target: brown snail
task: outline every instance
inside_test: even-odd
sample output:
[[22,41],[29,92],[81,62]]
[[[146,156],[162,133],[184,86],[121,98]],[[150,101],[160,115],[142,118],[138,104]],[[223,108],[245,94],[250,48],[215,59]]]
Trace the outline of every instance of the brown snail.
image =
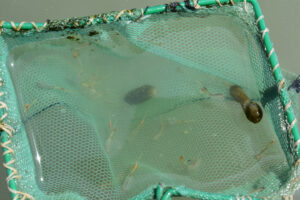
[[259,104],[255,102],[254,102],[250,99],[248,97],[240,86],[236,85],[234,85],[230,87],[230,93],[231,95],[236,101],[240,103],[248,120],[254,123],[256,123],[260,122],[263,116],[263,112]]

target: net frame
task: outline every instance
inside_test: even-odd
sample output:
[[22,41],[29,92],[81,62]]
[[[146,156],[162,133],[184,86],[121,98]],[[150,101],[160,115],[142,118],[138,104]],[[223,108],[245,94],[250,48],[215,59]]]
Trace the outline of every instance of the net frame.
[[[67,28],[79,28],[86,25],[108,23],[116,21],[122,18],[127,18],[131,19],[138,15],[138,19],[147,15],[159,13],[167,11],[179,11],[184,8],[195,9],[201,9],[201,6],[208,6],[217,5],[221,7],[224,4],[231,4],[243,2],[245,11],[247,12],[247,3],[252,4],[256,18],[256,24],[261,34],[263,42],[278,89],[278,93],[280,97],[282,105],[284,109],[288,124],[288,133],[293,136],[294,151],[297,156],[294,168],[298,168],[300,163],[300,137],[297,125],[297,121],[287,89],[285,85],[285,80],[281,72],[277,55],[271,41],[268,28],[265,23],[263,15],[257,0],[187,0],[180,3],[175,2],[168,4],[143,8],[141,9],[123,10],[119,12],[115,12],[87,17],[79,18],[72,18],[67,20],[49,21],[43,23],[27,22],[10,22],[0,21],[0,35],[4,29],[17,31],[26,30],[34,30],[39,31],[48,30],[52,31],[54,26],[60,30]],[[11,193],[13,199],[35,199],[31,195],[18,190],[16,180],[21,178],[13,165],[16,161],[14,158],[14,150],[9,146],[13,136],[14,129],[4,122],[9,110],[5,102],[0,101],[0,116],[1,146],[4,152],[4,167],[6,168],[8,177],[7,178],[8,188]],[[194,198],[209,199],[224,199],[229,200],[234,199],[257,200],[266,198],[252,198],[249,196],[239,196],[216,194],[208,193],[183,187],[176,187],[172,188],[166,187],[159,183],[156,187],[152,187],[147,189],[132,199],[149,199],[156,195],[156,199],[168,200],[173,196],[182,196]],[[9,99],[16,99],[13,86],[6,70],[5,64],[7,52],[5,47],[0,50],[0,67],[5,73],[0,79],[0,95],[1,101],[5,93],[3,88],[5,80],[6,91],[13,91],[10,95]],[[5,44],[0,36],[0,44]],[[283,196],[284,200],[291,197]]]

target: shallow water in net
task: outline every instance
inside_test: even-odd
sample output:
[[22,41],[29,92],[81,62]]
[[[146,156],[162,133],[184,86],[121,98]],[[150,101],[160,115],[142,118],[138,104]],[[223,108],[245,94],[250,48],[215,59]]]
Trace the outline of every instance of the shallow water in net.
[[[278,187],[289,168],[283,151],[277,138],[268,112],[264,111],[264,115],[260,123],[254,124],[247,119],[240,104],[232,99],[229,93],[230,86],[236,84],[241,86],[250,99],[259,102],[260,96],[256,88],[256,80],[251,68],[243,70],[245,77],[237,77],[237,80],[243,79],[243,83],[225,79],[221,76],[200,69],[211,67],[203,65],[199,68],[184,65],[140,48],[129,41],[120,32],[115,32],[108,42],[102,42],[92,37],[77,35],[68,38],[64,35],[52,40],[24,44],[11,51],[8,62],[18,97],[21,116],[26,129],[35,163],[35,176],[40,189],[47,194],[58,194],[72,192],[88,199],[126,199],[138,194],[149,187],[161,183],[174,186],[182,185],[207,192],[253,194]],[[144,86],[151,88],[143,92],[138,89]],[[136,89],[141,92],[131,94]]]

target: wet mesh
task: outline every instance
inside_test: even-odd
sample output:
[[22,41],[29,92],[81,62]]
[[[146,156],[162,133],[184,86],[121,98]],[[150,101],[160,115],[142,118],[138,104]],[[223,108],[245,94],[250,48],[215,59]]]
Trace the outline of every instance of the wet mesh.
[[[292,170],[295,158],[287,132],[287,124],[277,91],[276,85],[255,22],[254,12],[249,7],[249,14],[244,11],[243,5],[235,4],[235,6],[204,8],[199,11],[154,14],[135,21],[122,20],[114,23],[89,26],[83,29],[68,29],[60,31],[52,31],[3,34],[4,44],[10,50],[5,60],[17,98],[17,110],[21,115],[11,115],[11,120],[18,129],[12,145],[16,148],[16,166],[22,178],[19,182],[19,188],[39,199],[129,199],[160,183],[166,186],[173,187],[181,186],[209,193],[279,198],[279,191],[283,189],[293,175]],[[241,105],[230,96],[229,89],[232,85],[239,85],[250,99],[259,103],[263,110],[264,115],[260,123],[254,124],[247,119]],[[154,195],[147,198],[153,200]]]

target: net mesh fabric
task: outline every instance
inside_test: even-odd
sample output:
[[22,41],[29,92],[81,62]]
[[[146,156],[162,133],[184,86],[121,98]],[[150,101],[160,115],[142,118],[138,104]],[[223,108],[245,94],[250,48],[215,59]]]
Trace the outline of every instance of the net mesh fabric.
[[[162,183],[167,186],[184,186],[205,192],[259,197],[270,196],[280,190],[289,180],[294,159],[286,129],[284,113],[277,95],[269,99],[265,98],[265,91],[277,92],[269,89],[276,85],[255,24],[254,12],[250,9],[247,15],[241,5],[214,7],[191,13],[187,12],[157,14],[138,21],[122,21],[83,29],[23,34],[15,38],[10,35],[3,36],[10,50],[7,60],[7,64],[18,99],[18,107],[21,117],[17,134],[27,134],[14,139],[14,145],[23,144],[24,150],[20,149],[16,157],[26,163],[26,170],[20,172],[23,177],[21,188],[39,199],[127,199],[135,196],[150,187]],[[260,103],[264,109],[264,117],[258,125],[248,121],[239,103],[233,100],[229,93],[230,86],[235,84],[240,85],[250,98]],[[150,100],[133,105],[123,100],[129,92],[144,85],[149,85],[153,88]],[[140,97],[143,93],[135,97],[137,102]],[[28,143],[24,144],[24,138],[28,139]]]

